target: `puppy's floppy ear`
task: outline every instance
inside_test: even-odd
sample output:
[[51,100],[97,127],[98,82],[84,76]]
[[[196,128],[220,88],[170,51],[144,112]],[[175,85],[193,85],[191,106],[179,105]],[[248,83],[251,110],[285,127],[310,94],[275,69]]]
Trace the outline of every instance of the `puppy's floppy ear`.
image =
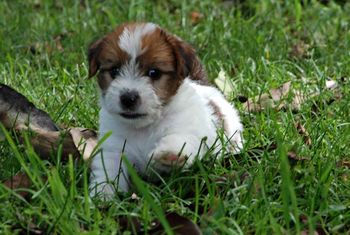
[[204,68],[201,62],[197,56],[194,48],[189,44],[181,40],[181,39],[166,32],[162,32],[166,35],[167,40],[172,47],[173,48],[173,52],[176,58],[176,63],[177,71],[178,75],[184,78],[190,75],[190,79],[199,81],[202,83],[207,83],[207,76]]
[[88,56],[89,68],[88,73],[89,73],[88,77],[90,78],[94,76],[97,72],[99,68],[100,65],[98,59],[100,52],[102,48],[103,39],[99,39],[91,44],[89,47],[88,52]]

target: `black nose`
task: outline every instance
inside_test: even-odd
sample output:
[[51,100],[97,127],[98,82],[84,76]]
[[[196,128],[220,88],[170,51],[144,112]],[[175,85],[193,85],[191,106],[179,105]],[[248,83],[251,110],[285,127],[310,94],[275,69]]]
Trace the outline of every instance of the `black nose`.
[[134,109],[140,102],[140,97],[138,92],[136,91],[125,91],[120,97],[120,102],[123,109]]

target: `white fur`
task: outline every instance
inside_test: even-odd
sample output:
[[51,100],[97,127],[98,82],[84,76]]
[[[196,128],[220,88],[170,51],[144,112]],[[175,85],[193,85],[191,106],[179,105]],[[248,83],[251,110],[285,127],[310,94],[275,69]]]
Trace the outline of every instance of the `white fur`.
[[[145,77],[138,74],[125,72],[131,67],[129,65],[123,66],[121,74],[117,79],[113,80],[108,88],[105,92],[105,95],[101,97],[101,106],[112,115],[116,119],[120,122],[131,127],[140,128],[146,126],[150,124],[160,117],[161,111],[161,102],[158,97],[155,93],[153,88],[148,77]],[[119,98],[122,93],[127,90],[133,90],[138,92],[140,96],[141,100],[141,104],[136,111],[141,114],[147,113],[147,117],[136,119],[125,119],[119,115],[123,110],[119,103]]]
[[138,55],[142,54],[141,41],[142,37],[153,32],[157,27],[155,24],[151,23],[147,23],[145,24],[137,25],[136,28],[131,31],[127,28],[125,28],[119,39],[119,47],[130,55],[132,59],[135,59]]
[[[111,135],[102,145],[103,152],[94,158],[91,166],[92,174],[90,187],[96,189],[91,193],[101,192],[106,196],[114,195],[115,187],[122,191],[128,191],[129,186],[127,173],[125,165],[121,161],[121,154],[123,150],[128,160],[140,174],[145,174],[149,164],[159,171],[169,170],[168,166],[162,166],[158,161],[165,153],[178,154],[183,147],[181,155],[189,157],[185,165],[189,167],[196,157],[201,158],[207,150],[206,146],[212,146],[217,140],[217,129],[221,127],[220,123],[212,107],[207,103],[212,102],[218,106],[228,124],[227,136],[239,147],[236,151],[242,146],[241,133],[243,129],[237,112],[232,105],[227,102],[223,96],[216,88],[200,85],[191,80],[186,78],[168,104],[164,106],[158,106],[156,95],[150,89],[150,84],[140,84],[142,79],[126,81],[112,83],[105,98],[102,97],[100,116],[100,138],[111,131]],[[132,86],[136,89],[144,87],[142,96],[146,97],[152,101],[142,107],[145,111],[158,114],[138,120],[124,120],[114,112],[113,96],[118,97],[119,86]],[[201,144],[203,137],[206,137],[206,145]],[[118,177],[119,169],[124,173]],[[112,184],[106,184],[107,178]],[[139,123],[135,127],[135,121]],[[148,124],[142,125],[143,122]]]
[[200,96],[214,103],[218,107],[223,119],[224,123],[222,123],[224,126],[226,136],[228,140],[234,146],[232,146],[235,151],[238,151],[243,148],[243,142],[241,136],[241,132],[243,131],[243,127],[240,121],[239,114],[237,110],[226,100],[219,90],[209,86],[205,86],[195,85],[196,89]]

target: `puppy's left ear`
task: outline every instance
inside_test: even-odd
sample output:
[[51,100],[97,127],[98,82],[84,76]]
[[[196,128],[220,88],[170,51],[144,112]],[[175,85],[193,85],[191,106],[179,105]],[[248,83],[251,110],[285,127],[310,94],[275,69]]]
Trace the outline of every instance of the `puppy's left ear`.
[[200,60],[196,54],[195,49],[191,45],[177,37],[165,32],[167,40],[171,44],[177,63],[177,71],[179,75],[184,78],[188,76],[193,80],[197,80],[203,83],[207,83],[207,77],[206,72]]
[[89,67],[88,71],[89,73],[88,77],[90,78],[94,76],[97,72],[100,66],[98,59],[101,49],[103,41],[103,39],[99,39],[91,44],[89,47],[88,52],[88,57]]

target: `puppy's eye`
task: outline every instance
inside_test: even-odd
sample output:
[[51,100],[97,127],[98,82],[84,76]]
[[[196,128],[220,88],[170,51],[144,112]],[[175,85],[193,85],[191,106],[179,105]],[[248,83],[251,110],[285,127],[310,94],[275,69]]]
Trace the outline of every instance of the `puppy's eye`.
[[148,70],[146,75],[152,79],[155,80],[159,79],[161,76],[161,71],[157,69],[150,69]]
[[118,67],[114,67],[110,69],[109,72],[111,77],[114,78],[120,74],[120,68]]

